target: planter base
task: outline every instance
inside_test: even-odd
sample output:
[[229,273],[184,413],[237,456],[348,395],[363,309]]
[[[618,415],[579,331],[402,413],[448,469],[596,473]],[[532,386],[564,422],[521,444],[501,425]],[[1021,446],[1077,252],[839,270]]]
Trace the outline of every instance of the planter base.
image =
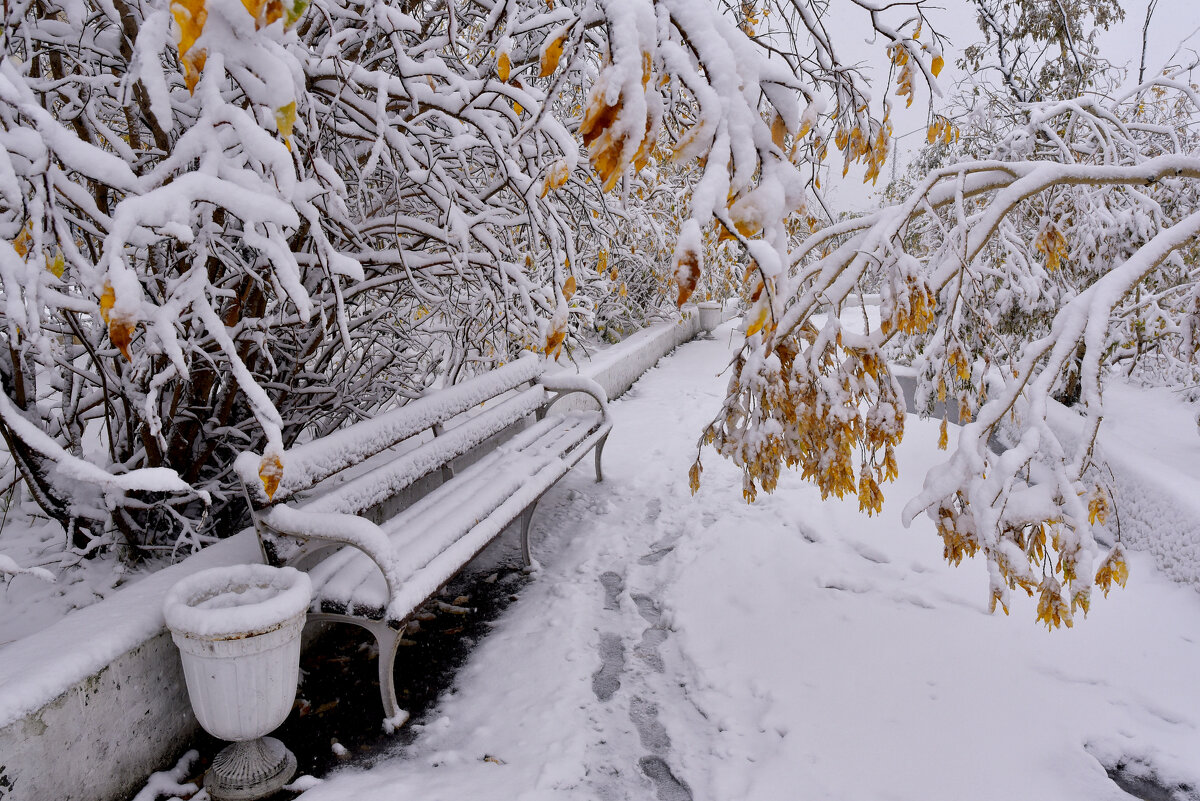
[[278,740],[271,737],[263,737],[253,740],[233,743],[217,754],[205,778],[205,787],[213,801],[250,801],[268,796],[280,790],[292,779],[297,767],[297,758]]

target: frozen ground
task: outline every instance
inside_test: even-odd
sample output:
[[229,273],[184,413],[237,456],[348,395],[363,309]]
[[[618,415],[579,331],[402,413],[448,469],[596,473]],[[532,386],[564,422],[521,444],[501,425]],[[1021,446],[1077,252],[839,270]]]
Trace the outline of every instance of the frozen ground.
[[709,453],[699,495],[689,498],[686,478],[697,434],[723,395],[727,333],[718,341],[686,344],[613,405],[616,427],[605,452],[606,483],[595,484],[579,469],[543,500],[538,518],[542,572],[463,667],[456,686],[411,745],[367,769],[349,768],[302,795],[304,801],[619,799],[699,800],[860,799],[1101,801],[1130,798],[1105,772],[1121,763],[1129,777],[1152,774],[1179,798],[1194,798],[1200,775],[1200,594],[1160,574],[1151,555],[1133,553],[1129,587],[1094,601],[1090,618],[1052,634],[1036,624],[1033,599],[1017,601],[1011,617],[987,615],[985,566],[947,567],[931,526],[921,519],[905,530],[897,517],[936,452],[937,426],[910,419],[900,458],[902,479],[890,488],[882,517],[859,516],[856,503],[824,502],[794,475],[752,507],[741,501],[738,471]]

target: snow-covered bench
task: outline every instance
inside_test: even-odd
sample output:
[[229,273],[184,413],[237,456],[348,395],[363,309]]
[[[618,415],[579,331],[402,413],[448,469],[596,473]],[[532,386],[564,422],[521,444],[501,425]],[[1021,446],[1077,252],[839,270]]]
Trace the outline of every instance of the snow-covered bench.
[[[271,499],[259,475],[262,455],[244,452],[235,464],[249,501],[265,559],[269,564],[295,566],[309,571],[315,595],[308,619],[347,622],[367,628],[378,640],[380,690],[389,729],[402,724],[408,715],[399,709],[392,679],[396,650],[407,619],[507,526],[522,517],[521,552],[530,565],[529,529],[534,507],[541,496],[594,448],[597,481],[602,480],[601,455],[610,427],[605,390],[591,380],[575,376],[543,377],[544,364],[528,355],[488,373],[421,398],[398,409],[288,450],[282,458],[283,474]],[[389,500],[421,479],[440,474],[442,483],[391,518],[383,520]],[[599,403],[599,410],[546,414],[553,402],[571,392],[588,393]],[[502,442],[457,472],[451,463],[494,437]],[[403,443],[396,457],[379,455]],[[359,470],[365,461],[377,456],[369,469]]]

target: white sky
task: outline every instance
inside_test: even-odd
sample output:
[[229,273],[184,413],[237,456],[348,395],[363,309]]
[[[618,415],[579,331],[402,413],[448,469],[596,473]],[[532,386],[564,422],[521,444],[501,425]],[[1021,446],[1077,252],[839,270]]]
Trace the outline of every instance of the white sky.
[[[1159,71],[1168,63],[1183,64],[1195,60],[1200,52],[1200,0],[1159,0],[1149,31],[1147,74]],[[838,39],[843,58],[861,63],[872,81],[876,104],[880,101],[887,76],[888,62],[880,42],[863,38],[862,31],[867,30],[865,14],[844,0],[833,0],[828,20],[832,35]],[[945,52],[946,65],[940,76],[942,91],[948,95],[961,77],[956,65],[959,50],[983,38],[976,24],[972,5],[965,0],[946,0],[940,11],[929,14],[938,31],[950,40]],[[1141,51],[1141,32],[1147,0],[1122,0],[1127,15],[1125,21],[1100,35],[1101,52],[1116,66],[1128,68],[1131,78],[1135,80]],[[912,106],[905,109],[903,98],[893,96],[892,120],[899,160],[896,168],[902,169],[906,160],[906,151],[922,143],[927,124],[929,93],[919,81]],[[822,183],[827,187],[827,199],[840,208],[870,208],[877,202],[877,191],[886,185],[891,168],[890,159],[876,187],[862,184],[862,167],[852,167],[848,176],[842,180],[839,160]],[[836,163],[831,153],[830,163]]]

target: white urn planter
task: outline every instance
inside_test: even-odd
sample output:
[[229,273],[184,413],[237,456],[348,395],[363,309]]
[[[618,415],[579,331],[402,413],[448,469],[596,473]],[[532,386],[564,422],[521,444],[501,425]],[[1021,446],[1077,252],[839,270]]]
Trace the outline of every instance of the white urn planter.
[[703,301],[698,304],[699,327],[705,331],[707,335],[711,337],[713,331],[721,324],[722,310],[722,304],[718,301]]
[[205,779],[205,787],[214,801],[243,801],[261,798],[276,792],[291,780],[297,765],[294,755],[277,739],[264,736],[282,724],[291,710],[297,689],[301,632],[312,593],[309,576],[292,568],[277,568],[264,565],[243,565],[201,571],[177,583],[165,597],[164,616],[180,653],[191,704],[201,726],[213,736],[234,742],[217,755]]

